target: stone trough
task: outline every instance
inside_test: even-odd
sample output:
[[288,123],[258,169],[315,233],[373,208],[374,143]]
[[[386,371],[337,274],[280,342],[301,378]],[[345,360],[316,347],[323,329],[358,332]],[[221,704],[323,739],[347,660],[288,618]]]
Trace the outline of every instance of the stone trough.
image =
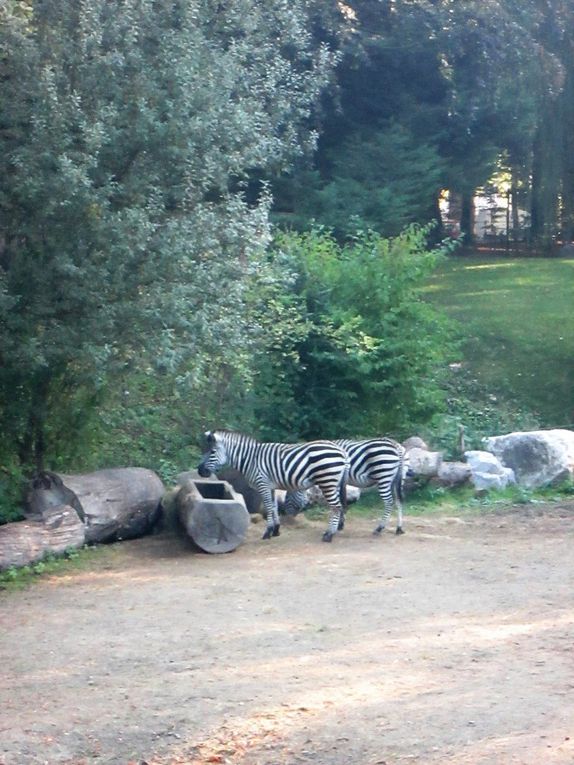
[[199,548],[209,553],[224,553],[232,551],[245,540],[250,521],[243,497],[228,482],[209,479],[186,479],[177,496],[176,503],[179,517],[188,535]]

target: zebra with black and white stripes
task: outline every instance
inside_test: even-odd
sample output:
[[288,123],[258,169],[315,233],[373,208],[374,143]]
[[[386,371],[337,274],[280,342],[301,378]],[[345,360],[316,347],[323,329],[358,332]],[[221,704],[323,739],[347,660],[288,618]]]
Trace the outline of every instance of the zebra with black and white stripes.
[[[348,484],[363,488],[376,485],[380,496],[384,504],[384,512],[373,533],[378,535],[383,531],[389,520],[392,510],[396,504],[397,518],[396,535],[404,534],[402,526],[402,493],[403,483],[408,471],[408,456],[404,447],[393,439],[385,437],[364,440],[338,439],[333,442],[346,451],[349,458],[349,469]],[[286,512],[294,514],[303,509],[307,500],[304,492],[289,492],[286,498]],[[341,517],[340,529],[344,524],[344,516]]]
[[275,488],[296,492],[316,486],[321,490],[331,510],[329,525],[323,536],[323,541],[330,542],[344,517],[345,489],[350,462],[344,449],[329,441],[315,441],[297,444],[273,443],[260,442],[250,436],[237,432],[224,430],[206,432],[207,449],[198,467],[199,475],[206,477],[228,465],[241,472],[252,487],[258,490],[262,498],[267,517],[267,524],[263,540],[280,534],[280,524],[275,493]]

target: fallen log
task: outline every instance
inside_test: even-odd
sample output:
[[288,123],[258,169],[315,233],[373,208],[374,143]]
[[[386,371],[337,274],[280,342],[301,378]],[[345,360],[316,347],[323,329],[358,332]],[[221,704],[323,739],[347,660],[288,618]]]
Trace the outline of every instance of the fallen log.
[[86,544],[116,541],[137,537],[149,532],[159,518],[161,501],[164,491],[163,483],[153,471],[142,468],[117,468],[76,475],[57,474],[45,471],[36,476],[31,482],[25,498],[25,520],[0,526],[0,569],[26,565],[39,561],[48,553],[59,554]]
[[67,504],[45,509],[40,520],[25,520],[0,526],[0,570],[28,565],[38,562],[48,554],[62,554],[68,550],[82,547],[85,542],[85,527],[74,508]]
[[180,520],[189,536],[198,547],[208,553],[224,553],[232,551],[245,540],[250,521],[243,497],[235,491],[229,483],[210,479],[204,480],[185,480],[176,498],[176,506]]
[[76,475],[60,475],[64,485],[74,493],[80,502],[86,518],[86,543],[117,541],[138,537],[150,531],[159,517],[161,500],[165,491],[163,484],[155,472],[142,468],[115,468],[100,470],[92,473]]

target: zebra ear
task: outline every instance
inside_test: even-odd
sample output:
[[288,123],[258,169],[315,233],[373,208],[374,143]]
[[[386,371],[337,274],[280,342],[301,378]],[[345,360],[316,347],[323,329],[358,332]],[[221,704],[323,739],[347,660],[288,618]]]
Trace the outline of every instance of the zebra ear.
[[213,432],[211,431],[206,431],[204,434],[205,440],[207,444],[208,447],[212,447],[215,443],[215,436]]

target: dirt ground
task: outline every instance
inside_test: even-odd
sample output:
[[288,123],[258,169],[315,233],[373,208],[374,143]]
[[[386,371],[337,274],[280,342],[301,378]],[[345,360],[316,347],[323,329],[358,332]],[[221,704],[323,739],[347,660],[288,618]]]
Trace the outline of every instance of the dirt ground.
[[574,503],[548,506],[530,506],[482,516],[407,518],[405,536],[371,537],[372,522],[349,515],[347,527],[330,545],[320,542],[325,523],[297,517],[276,540],[261,542],[262,525],[252,525],[247,543],[228,555],[203,555],[172,535],[159,535],[106,548],[84,570],[43,579],[26,591],[0,594],[0,764],[5,765],[197,765],[202,762],[241,765],[392,765],[405,763],[554,765],[574,762]]

